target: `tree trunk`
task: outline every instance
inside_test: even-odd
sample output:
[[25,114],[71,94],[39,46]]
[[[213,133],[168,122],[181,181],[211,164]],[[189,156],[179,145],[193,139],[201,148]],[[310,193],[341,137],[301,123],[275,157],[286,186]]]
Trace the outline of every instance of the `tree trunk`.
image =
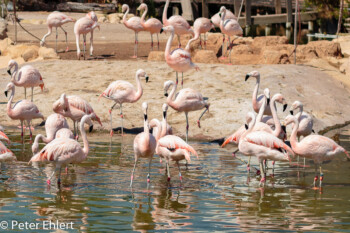
[[340,0],[340,5],[339,16],[338,23],[337,32],[336,34],[338,35],[341,29],[342,19],[343,15],[344,1],[345,0]]

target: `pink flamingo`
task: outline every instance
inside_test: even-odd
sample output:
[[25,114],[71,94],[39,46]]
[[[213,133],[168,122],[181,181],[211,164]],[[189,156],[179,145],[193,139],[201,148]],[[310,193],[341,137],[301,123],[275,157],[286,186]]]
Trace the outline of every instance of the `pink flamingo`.
[[153,51],[153,34],[157,34],[158,49],[159,51],[159,39],[158,35],[160,32],[163,26],[160,20],[159,20],[155,18],[149,18],[146,22],[145,19],[146,15],[148,11],[148,8],[146,4],[144,3],[142,3],[138,8],[137,10],[144,10],[144,11],[141,17],[140,22],[142,26],[145,30],[150,32],[151,38],[151,48]]
[[74,134],[78,139],[76,122],[80,121],[84,115],[90,115],[91,113],[91,119],[98,122],[102,127],[102,124],[100,120],[100,119],[96,114],[91,106],[87,101],[82,98],[78,96],[72,95],[73,96],[68,96],[67,97],[65,93],[63,93],[60,98],[53,105],[53,111],[64,116],[72,119],[74,127]]
[[242,135],[240,139],[238,148],[241,153],[247,156],[255,156],[259,159],[260,169],[262,172],[262,177],[260,183],[265,182],[265,175],[266,173],[263,166],[263,160],[284,161],[290,161],[290,155],[294,156],[292,149],[283,142],[283,141],[271,134],[263,131],[253,131],[255,123],[255,117],[253,113],[249,112],[246,119],[249,126],[246,126],[247,131]]
[[242,36],[243,32],[243,31],[239,24],[237,20],[233,19],[225,19],[227,9],[226,11],[226,9],[223,5],[220,9],[220,14],[223,14],[221,15],[220,28],[222,33],[228,36],[228,42],[230,50],[229,55],[230,63],[231,65],[231,58],[232,46],[230,38],[232,36]]
[[100,28],[96,14],[92,11],[85,16],[76,21],[75,25],[74,26],[74,33],[76,38],[77,54],[78,59],[80,60],[81,54],[80,46],[79,45],[80,36],[82,33],[83,37],[83,55],[85,61],[86,41],[86,35],[91,32],[90,43],[90,56],[94,55],[93,54],[93,32],[96,27]]
[[43,116],[39,111],[36,105],[33,103],[29,101],[25,100],[22,100],[18,101],[12,108],[12,101],[14,97],[15,91],[15,86],[11,81],[7,86],[5,90],[5,95],[7,98],[8,92],[9,91],[11,91],[11,95],[8,102],[7,107],[7,113],[9,117],[13,120],[20,120],[21,124],[21,128],[22,132],[21,133],[22,143],[24,143],[23,121],[27,121],[28,126],[30,131],[30,141],[32,141],[32,134],[31,130],[30,123],[32,119],[41,118],[44,120]]
[[0,126],[0,140],[2,140],[6,141],[8,145],[11,145],[11,142],[7,135],[3,132],[3,128],[4,127]]
[[45,40],[52,32],[52,28],[55,27],[56,29],[56,45],[55,49],[57,53],[57,47],[58,33],[57,28],[60,27],[63,31],[65,33],[66,43],[66,50],[64,51],[68,52],[69,51],[67,39],[67,32],[63,29],[62,25],[69,22],[75,22],[76,20],[60,12],[57,11],[51,12],[47,18],[48,33],[44,35],[44,36],[40,42],[41,47],[42,46],[45,44]]
[[166,45],[165,54],[165,59],[169,67],[176,71],[176,84],[178,84],[178,72],[182,72],[182,81],[181,83],[183,87],[183,72],[185,72],[192,68],[199,70],[198,66],[191,62],[191,54],[186,50],[184,50],[180,48],[178,48],[172,51],[170,51],[172,42],[174,37],[174,27],[172,26],[166,26],[168,27],[163,27],[161,33],[163,31],[172,33],[168,40]]
[[142,105],[143,110],[144,114],[144,132],[140,133],[135,137],[133,146],[134,150],[135,161],[131,176],[130,188],[131,187],[132,187],[133,180],[136,167],[139,158],[149,158],[149,162],[147,180],[148,185],[150,182],[150,169],[153,156],[155,152],[156,146],[156,141],[155,137],[151,134],[149,133],[149,129],[147,113],[148,106],[146,102],[145,101]]
[[120,104],[120,116],[122,120],[121,132],[123,136],[123,118],[124,118],[122,110],[122,104],[125,103],[134,103],[138,101],[141,97],[143,93],[142,85],[141,84],[140,79],[141,77],[146,79],[146,83],[148,82],[149,78],[145,71],[141,69],[139,69],[136,73],[136,78],[135,76],[137,87],[137,91],[132,84],[126,81],[122,80],[118,80],[111,83],[107,88],[100,96],[101,98],[101,96],[107,99],[115,101],[114,105],[110,108],[109,112],[110,116],[110,124],[111,128],[110,135],[113,136],[112,117],[112,111],[116,104]]
[[56,132],[56,137],[54,138],[70,138],[74,139],[74,135],[72,131],[68,128],[63,128],[61,129]]
[[[220,27],[221,17],[220,12],[217,13],[211,17],[211,21],[215,26],[216,27]],[[223,20],[232,19],[237,20],[237,18],[230,10],[226,9],[225,19]]]
[[160,157],[165,159],[166,161],[166,165],[168,177],[168,181],[170,181],[170,171],[169,166],[170,160],[175,161],[178,167],[180,180],[182,183],[182,177],[179,162],[180,161],[185,159],[187,162],[191,160],[190,157],[191,154],[198,156],[197,152],[189,145],[183,140],[179,137],[172,135],[166,135],[158,140],[157,145],[156,152]]
[[55,113],[50,115],[47,119],[45,123],[45,129],[47,137],[41,134],[38,134],[35,138],[34,142],[32,146],[32,150],[33,154],[37,153],[39,146],[39,141],[41,140],[46,144],[52,141],[56,136],[57,131],[63,128],[69,128],[68,124],[65,118],[65,117],[60,114]]
[[13,152],[10,150],[0,141],[0,162],[1,164],[8,161],[16,161],[17,159]]
[[153,131],[152,133],[158,142],[158,139],[167,135],[173,135],[172,128],[167,122],[167,114],[168,106],[165,102],[162,107],[163,113],[163,119],[161,123],[158,119],[152,119],[149,124],[151,126],[149,127],[153,129]]
[[171,26],[174,28],[174,32],[177,36],[178,37],[179,49],[181,46],[180,36],[186,34],[192,34],[192,36],[194,36],[194,32],[190,25],[189,24],[182,16],[177,15],[171,16],[168,20],[167,15],[167,11],[170,1],[171,0],[166,0],[166,3],[164,8],[163,11],[162,19],[164,26]]
[[129,18],[128,20],[126,19],[129,12],[129,7],[127,4],[123,4],[122,7],[122,12],[124,13],[123,20],[123,24],[128,28],[134,31],[135,33],[135,41],[134,52],[134,56],[131,57],[133,58],[137,58],[138,54],[138,34],[140,31],[144,31],[146,29],[142,26],[141,22],[141,18],[136,16]]
[[305,158],[313,159],[315,164],[315,170],[314,187],[316,187],[316,181],[318,180],[317,171],[317,166],[319,166],[320,177],[320,181],[319,186],[321,189],[324,176],[322,170],[321,164],[325,161],[329,161],[333,159],[337,155],[345,153],[349,159],[350,157],[346,150],[331,139],[327,137],[319,135],[311,135],[304,137],[299,143],[297,139],[297,134],[299,126],[299,120],[294,116],[290,115],[286,117],[285,122],[286,125],[293,123],[293,127],[292,132],[290,139],[291,145],[294,152],[298,155]]
[[[184,112],[186,117],[186,143],[188,140],[188,131],[189,127],[188,118],[188,112],[192,111],[196,111],[201,109],[206,108],[202,113],[197,122],[199,128],[200,126],[200,120],[206,111],[208,111],[210,105],[207,101],[203,99],[203,97],[201,93],[190,88],[186,88],[181,90],[175,95],[176,90],[177,86],[173,81],[168,81],[163,84],[165,85],[164,86],[165,96],[167,96],[167,104],[175,110],[179,112]],[[172,86],[172,89],[169,95],[169,97],[167,93],[168,89]]]
[[201,34],[204,34],[204,47],[206,50],[206,33],[213,29],[215,30],[214,24],[207,18],[202,17],[196,19],[193,25],[193,29],[195,34],[194,38],[191,39],[188,43],[185,49],[185,50],[189,51],[190,49],[190,44],[191,42],[197,40],[199,37],[200,41],[200,45],[202,49],[202,43]]
[[84,124],[87,123],[90,125],[90,132],[92,129],[92,124],[91,120],[94,116],[93,114],[82,116],[80,124],[80,129],[83,140],[84,147],[82,148],[79,142],[73,139],[69,138],[57,138],[49,143],[40,151],[32,157],[29,163],[36,162],[50,162],[55,164],[55,169],[47,181],[47,184],[50,185],[52,177],[55,175],[57,168],[59,172],[57,183],[60,184],[61,168],[62,166],[66,166],[71,163],[80,163],[86,160],[87,156],[89,152],[89,145],[85,131]]
[[[14,85],[20,87],[24,87],[25,97],[26,100],[26,88],[31,88],[32,92],[31,100],[33,103],[33,91],[34,87],[38,86],[42,87],[41,88],[42,91],[44,87],[44,83],[41,75],[37,69],[30,65],[27,65],[23,66],[18,72],[18,63],[14,60],[10,60],[8,64],[8,68],[7,71],[9,75],[11,75],[11,80]],[[14,71],[11,73],[11,70],[14,66]]]

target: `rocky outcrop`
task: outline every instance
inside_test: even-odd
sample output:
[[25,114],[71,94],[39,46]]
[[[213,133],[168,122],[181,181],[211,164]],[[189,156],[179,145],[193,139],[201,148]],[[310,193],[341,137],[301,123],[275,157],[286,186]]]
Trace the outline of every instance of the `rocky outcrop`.
[[57,10],[61,11],[76,12],[81,12],[100,11],[106,13],[112,13],[116,12],[116,5],[114,4],[107,4],[89,3],[69,2],[65,2],[57,5]]

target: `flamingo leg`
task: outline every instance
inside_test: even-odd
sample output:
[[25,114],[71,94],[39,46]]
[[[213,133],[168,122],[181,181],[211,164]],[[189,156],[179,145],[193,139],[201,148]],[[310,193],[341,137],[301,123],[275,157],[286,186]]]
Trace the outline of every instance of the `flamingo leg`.
[[131,176],[130,188],[131,187],[132,187],[133,182],[134,174],[136,167],[138,159],[136,157],[135,161]]
[[189,127],[188,118],[188,114],[189,113],[185,112],[186,120],[186,144],[188,141],[188,133]]
[[178,85],[178,72],[176,70],[176,85]]
[[275,161],[272,161],[272,176],[274,176],[274,173]]
[[224,54],[225,56],[224,51],[225,37],[225,34],[222,34],[223,36],[222,51],[222,58],[226,58],[225,57]]
[[32,143],[32,133],[31,129],[30,120],[27,120],[28,128],[29,126],[30,136],[30,143]]
[[69,51],[67,37],[67,33],[63,28],[61,25],[60,27],[63,31],[65,33],[66,43],[66,48],[65,52],[68,52]]
[[53,176],[54,176],[56,172],[56,167],[50,176],[47,181],[47,184],[50,185],[51,184],[51,180]]
[[61,178],[60,180],[61,176],[61,167],[59,167],[59,173],[57,183],[59,186],[61,183]]
[[80,60],[80,56],[81,54],[79,42],[80,38],[80,34],[76,34],[75,37],[76,35],[76,40],[77,54],[78,60]]
[[199,118],[197,122],[199,129],[200,127],[200,121],[203,116],[209,109],[210,108],[206,106],[206,108],[202,113]]
[[250,164],[251,156],[249,156],[247,167],[248,174],[250,171]]
[[159,44],[160,46],[159,41],[159,37],[157,32],[157,37],[158,49],[159,51]]
[[317,172],[317,165],[315,162],[315,173],[314,184],[313,182],[314,186],[315,187],[316,187],[316,183],[318,179]]
[[304,168],[305,170],[305,165],[306,159],[304,156]]
[[150,182],[150,172],[151,166],[152,158],[151,156],[149,163],[148,170],[147,181],[148,185]]
[[322,188],[322,183],[324,176],[322,172],[322,168],[321,163],[319,167],[320,175],[320,179],[319,188]]
[[110,116],[110,127],[111,125],[110,135],[112,138],[113,134],[112,119],[112,111],[115,106],[117,103],[116,103],[110,108],[109,112]]
[[233,47],[233,40],[232,43],[229,39],[230,47],[229,45],[230,50],[229,51],[229,56],[228,54],[229,58],[229,64],[232,64],[231,55],[231,54]]
[[21,134],[22,144],[24,144],[24,134],[23,125],[23,121],[21,121]]
[[31,87],[32,94],[31,97],[31,102],[33,102],[33,91],[34,87]]
[[178,48],[182,48],[181,47],[180,35],[177,35],[178,41]]
[[138,33],[136,33],[136,59],[138,56],[138,41],[139,43],[138,38]]
[[179,173],[180,182],[182,183],[182,176],[180,166],[178,161],[176,162],[178,167]]
[[83,53],[84,61],[86,58],[85,59],[86,48],[86,34],[83,34]]
[[169,182],[171,178],[170,176],[170,172],[169,163],[167,160],[166,165],[167,170],[168,180],[167,178],[168,182]]
[[93,31],[91,31],[90,42],[90,56],[93,56]]
[[153,52],[153,34],[149,34],[151,35],[151,49]]
[[263,161],[260,161],[260,165],[261,175],[260,185],[265,183],[266,179],[265,178],[265,173],[264,168]]
[[200,49],[203,49],[202,44],[202,40],[201,33],[199,37],[200,39]]
[[206,46],[207,41],[206,37],[206,33],[204,33],[204,49],[206,50],[207,47]]
[[26,98],[26,88],[24,88],[25,100]]
[[57,47],[58,35],[58,31],[56,26],[56,36],[55,47],[55,51],[57,54]]
[[124,117],[122,111],[122,104],[120,104],[120,110],[121,124],[121,134],[123,137],[123,119]]
[[136,58],[136,51],[137,41],[136,30],[135,32],[135,36],[134,49],[134,56],[133,54],[132,58]]

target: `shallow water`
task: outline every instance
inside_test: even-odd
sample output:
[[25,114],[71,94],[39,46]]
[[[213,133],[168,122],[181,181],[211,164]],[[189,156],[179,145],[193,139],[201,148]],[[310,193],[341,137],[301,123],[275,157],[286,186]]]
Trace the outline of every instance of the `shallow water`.
[[[268,176],[265,187],[259,187],[260,177],[256,176],[253,168],[249,178],[244,164],[230,155],[233,147],[222,149],[216,144],[197,142],[189,142],[199,153],[199,159],[193,158],[187,170],[182,165],[183,184],[180,183],[176,165],[172,164],[171,168],[172,181],[168,184],[164,168],[156,155],[153,161],[151,172],[151,185],[147,188],[146,178],[148,167],[147,161],[141,160],[137,167],[133,189],[129,189],[130,175],[133,164],[132,140],[134,136],[121,137],[115,134],[112,145],[107,135],[95,133],[88,135],[91,145],[91,151],[87,160],[79,165],[69,166],[68,174],[63,174],[61,189],[57,187],[54,179],[50,188],[46,183],[47,176],[52,173],[52,165],[41,165],[37,168],[27,164],[31,156],[29,143],[23,148],[18,138],[9,132],[10,139],[15,143],[10,147],[18,157],[18,163],[2,165],[0,177],[0,230],[6,227],[21,231],[16,223],[38,223],[37,227],[43,231],[48,228],[46,220],[62,223],[73,223],[67,226],[69,232],[112,232],[124,230],[133,231],[252,231],[304,231],[308,230],[319,231],[350,231],[350,163],[344,155],[323,166],[324,178],[324,186],[322,190],[312,190],[314,172],[313,165],[305,170],[301,168],[290,168],[288,163],[280,163],[276,164],[274,177]],[[349,130],[342,130],[339,142],[350,151]],[[36,229],[29,230],[29,224],[24,232],[41,232]],[[255,167],[258,161],[252,160]],[[54,231],[53,224],[50,231]]]

